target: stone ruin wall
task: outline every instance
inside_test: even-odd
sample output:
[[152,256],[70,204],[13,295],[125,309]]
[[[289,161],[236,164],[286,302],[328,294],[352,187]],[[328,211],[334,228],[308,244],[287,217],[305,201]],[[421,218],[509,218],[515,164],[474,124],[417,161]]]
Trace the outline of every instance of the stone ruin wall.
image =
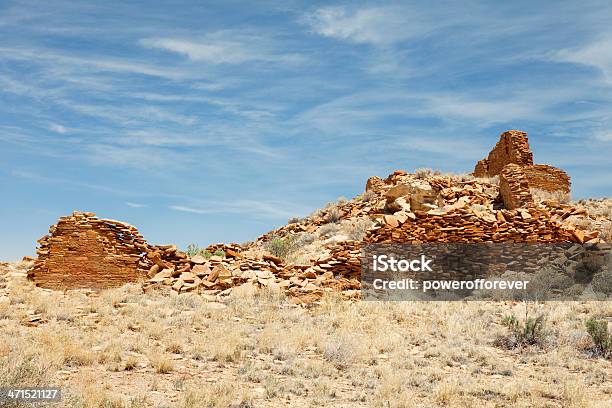
[[503,167],[510,163],[522,166],[528,166],[533,164],[533,156],[528,143],[527,134],[524,132],[516,130],[510,130],[500,135],[500,139],[494,148],[485,159],[479,161],[476,166],[474,173],[474,177],[492,177],[500,174]]
[[137,281],[145,272],[141,266],[141,259],[148,247],[145,241],[136,228],[128,224],[113,220],[99,219],[92,213],[74,212],[71,216],[61,217],[56,225],[50,227],[49,234],[39,240],[38,258],[28,275],[39,286],[52,289],[105,288],[120,286],[127,282]]
[[525,173],[523,168],[515,164],[509,164],[505,166],[500,174],[500,183],[499,185],[500,195],[507,209],[514,209],[528,206],[533,204],[533,198],[530,191],[530,185],[529,180]]
[[526,132],[511,130],[501,134],[500,139],[494,148],[485,159],[479,161],[476,165],[473,175],[477,177],[485,177],[500,176],[500,195],[506,208],[513,209],[533,204],[533,199],[530,191],[535,188],[549,192],[561,192],[569,196],[570,192],[570,179],[566,172],[556,167],[540,164],[533,165],[533,155],[529,146]]
[[550,192],[560,191],[567,194],[570,194],[570,179],[566,172],[558,168],[546,165],[540,165],[527,166],[522,169],[528,181],[530,188],[535,188]]
[[371,231],[367,234],[365,240],[366,244],[387,243],[425,243],[429,242],[446,243],[510,242],[541,243],[579,242],[572,232],[563,228],[555,222],[551,221],[551,214],[545,210],[534,207],[525,209],[513,210],[495,210],[494,214],[485,215],[476,213],[468,209],[459,209],[444,215],[434,215],[419,211],[415,212],[416,218],[405,222],[398,226],[386,225]]

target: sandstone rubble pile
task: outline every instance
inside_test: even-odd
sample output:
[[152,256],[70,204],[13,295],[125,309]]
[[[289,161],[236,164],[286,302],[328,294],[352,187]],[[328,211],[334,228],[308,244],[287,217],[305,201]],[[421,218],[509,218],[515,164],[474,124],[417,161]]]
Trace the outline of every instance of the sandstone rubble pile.
[[[224,255],[214,255],[207,257],[198,254],[189,258],[190,269],[178,271],[169,265],[162,269],[152,266],[148,274],[150,279],[145,283],[145,290],[162,286],[169,286],[174,290],[181,293],[195,291],[208,296],[221,296],[228,295],[234,287],[245,285],[256,287],[265,287],[274,291],[281,291],[293,297],[296,303],[309,303],[320,298],[325,289],[345,291],[346,297],[355,297],[359,284],[354,272],[345,277],[342,270],[331,272],[341,262],[335,261],[330,264],[320,262],[314,265],[286,265],[281,259],[265,253],[259,260],[242,254],[243,248],[236,244],[227,245],[217,244],[206,248],[205,252],[212,253],[222,250]],[[359,248],[354,255],[359,256]]]
[[321,297],[324,288],[355,291],[360,287],[354,272],[349,278],[341,277],[337,281],[329,270],[335,263],[328,264],[322,263],[313,266],[285,265],[280,258],[264,254],[260,260],[242,256],[243,248],[236,244],[217,244],[207,247],[205,253],[223,253],[206,257],[199,254],[190,257],[173,245],[150,245],[144,240],[135,227],[119,221],[97,218],[93,212],[74,212],[71,216],[61,217],[56,225],[50,228],[50,234],[39,240],[38,256],[28,274],[28,278],[33,280],[37,286],[61,290],[83,288],[99,289],[119,286],[125,283],[146,279],[144,289],[161,286],[168,286],[180,293],[195,291],[212,296],[228,295],[233,287],[246,284],[285,292],[295,297],[296,301],[309,303]]

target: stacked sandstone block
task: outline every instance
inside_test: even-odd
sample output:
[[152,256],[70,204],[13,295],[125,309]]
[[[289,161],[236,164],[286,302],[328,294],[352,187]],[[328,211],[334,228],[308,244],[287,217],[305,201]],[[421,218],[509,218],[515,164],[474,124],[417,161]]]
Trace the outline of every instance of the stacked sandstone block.
[[552,214],[545,209],[535,208],[512,210],[493,210],[485,212],[480,212],[467,208],[453,209],[446,213],[432,211],[427,212],[416,211],[414,219],[408,218],[398,225],[388,223],[386,217],[381,218],[381,227],[370,232],[364,240],[368,243],[418,243],[431,242],[454,243],[501,242],[557,243],[558,242],[581,242],[571,230],[563,228],[561,224],[551,220]]
[[537,165],[522,167],[522,169],[528,181],[530,188],[534,188],[550,192],[560,191],[566,194],[570,194],[570,180],[568,175],[562,170],[552,166],[539,164]]
[[500,194],[504,203],[506,208],[510,210],[531,205],[533,204],[533,198],[530,191],[531,186],[525,173],[519,165],[515,164],[507,164],[502,170],[500,174]]
[[94,213],[82,212],[74,212],[71,216],[61,217],[56,225],[50,227],[49,234],[39,240],[38,258],[28,275],[37,285],[53,289],[96,288],[104,288],[122,285],[126,282],[135,281],[145,272],[138,266],[143,253],[147,251],[147,244],[136,228],[128,224],[114,220],[97,218]]
[[531,204],[533,200],[529,191],[533,189],[538,189],[550,192],[560,192],[569,196],[570,190],[570,178],[563,170],[547,165],[533,165],[533,155],[529,146],[526,132],[511,130],[501,134],[499,141],[486,158],[478,162],[473,173],[475,177],[487,177],[500,176],[500,192],[506,208],[511,209]]
[[474,177],[491,177],[499,174],[505,165],[512,163],[522,166],[529,166],[533,164],[533,156],[528,144],[527,133],[516,130],[510,130],[500,135],[500,139],[494,148],[485,159],[479,161],[476,166],[474,173]]

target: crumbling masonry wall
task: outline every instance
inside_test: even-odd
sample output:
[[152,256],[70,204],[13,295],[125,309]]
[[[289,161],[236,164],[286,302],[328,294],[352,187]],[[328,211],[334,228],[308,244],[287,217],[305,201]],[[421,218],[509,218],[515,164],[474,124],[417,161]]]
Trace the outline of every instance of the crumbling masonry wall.
[[61,217],[56,225],[50,227],[50,234],[38,240],[40,247],[37,251],[38,257],[33,268],[29,272],[29,278],[33,279],[36,285],[51,289],[104,288],[120,286],[128,282],[136,281],[146,273],[139,265],[142,255],[147,251],[147,244],[136,228],[128,224],[113,220],[96,218],[94,213],[74,212],[71,216]]
[[517,130],[510,130],[501,134],[499,140],[493,150],[489,153],[488,157],[478,162],[475,168],[474,177],[492,177],[500,174],[503,168],[508,164],[516,164],[520,166],[529,166],[533,164],[533,156],[528,143],[527,133]]
[[505,166],[500,174],[500,194],[506,208],[509,209],[514,209],[528,206],[533,204],[533,198],[530,192],[530,184],[523,168],[515,164],[509,164]]
[[529,146],[526,132],[511,130],[501,134],[498,142],[487,158],[479,161],[476,165],[473,175],[477,177],[485,177],[500,176],[500,195],[507,209],[513,209],[533,204],[533,198],[531,194],[531,189],[538,189],[550,192],[561,192],[569,196],[570,190],[570,178],[563,170],[547,165],[533,164],[533,155]]
[[523,167],[523,171],[528,181],[530,188],[535,188],[551,192],[560,191],[567,194],[570,194],[570,179],[566,172],[558,168],[547,165],[537,164],[537,165]]

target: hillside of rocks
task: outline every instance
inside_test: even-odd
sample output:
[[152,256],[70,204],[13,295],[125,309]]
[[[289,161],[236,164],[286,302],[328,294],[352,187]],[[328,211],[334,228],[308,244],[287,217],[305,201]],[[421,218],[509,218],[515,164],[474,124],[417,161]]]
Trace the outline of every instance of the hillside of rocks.
[[411,243],[444,242],[454,243],[503,242],[596,244],[611,241],[612,200],[570,202],[570,178],[564,171],[549,165],[534,164],[526,133],[519,131],[503,132],[489,156],[477,163],[472,174],[452,175],[421,169],[413,173],[398,170],[383,178],[374,176],[367,180],[362,194],[350,200],[341,199],[306,217],[293,219],[287,224],[244,244],[215,244],[201,249],[194,246],[185,253],[173,245],[152,245],[146,242],[134,226],[119,221],[99,218],[94,213],[78,212],[61,218],[39,242],[38,257],[28,275],[38,286],[54,289],[99,288],[116,286],[122,282],[141,280],[145,290],[157,287],[168,287],[180,293],[198,291],[204,296],[217,297],[229,294],[234,287],[242,285],[265,287],[287,293],[298,303],[312,303],[326,291],[340,291],[346,299],[359,297],[361,267],[359,259],[363,245],[378,243]]

